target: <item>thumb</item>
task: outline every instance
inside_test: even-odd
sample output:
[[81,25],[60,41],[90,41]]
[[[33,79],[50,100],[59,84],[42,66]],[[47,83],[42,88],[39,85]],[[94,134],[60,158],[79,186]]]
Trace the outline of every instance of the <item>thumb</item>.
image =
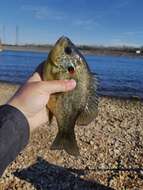
[[60,80],[46,81],[42,81],[42,86],[41,86],[43,90],[44,90],[48,93],[51,94],[59,92],[64,92],[69,91],[74,89],[76,85],[76,81],[72,79],[73,80]]
[[36,82],[41,81],[41,79],[40,75],[36,72],[27,80],[27,83]]

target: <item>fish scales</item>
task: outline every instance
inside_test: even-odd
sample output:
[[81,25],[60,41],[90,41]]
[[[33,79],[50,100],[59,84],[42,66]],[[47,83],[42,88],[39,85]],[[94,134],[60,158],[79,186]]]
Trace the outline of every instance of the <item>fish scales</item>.
[[68,153],[75,156],[79,156],[79,150],[76,139],[74,131],[75,124],[82,125],[88,125],[91,121],[95,119],[97,112],[98,100],[96,92],[97,86],[97,81],[96,77],[92,75],[86,61],[75,45],[66,37],[61,37],[56,43],[53,48],[49,54],[47,59],[44,64],[43,71],[43,79],[46,80],[74,79],[76,82],[76,86],[74,90],[68,92],[52,94],[47,104],[47,108],[49,111],[49,117],[51,122],[54,115],[57,121],[58,127],[58,133],[50,149],[57,149],[61,150],[64,149]]

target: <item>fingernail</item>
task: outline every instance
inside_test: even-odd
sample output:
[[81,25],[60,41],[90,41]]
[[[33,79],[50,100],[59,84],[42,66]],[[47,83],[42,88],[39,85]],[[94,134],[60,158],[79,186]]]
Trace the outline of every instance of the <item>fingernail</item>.
[[76,84],[76,81],[72,79],[68,81],[67,82],[67,86],[68,90],[72,89],[71,90],[75,88]]

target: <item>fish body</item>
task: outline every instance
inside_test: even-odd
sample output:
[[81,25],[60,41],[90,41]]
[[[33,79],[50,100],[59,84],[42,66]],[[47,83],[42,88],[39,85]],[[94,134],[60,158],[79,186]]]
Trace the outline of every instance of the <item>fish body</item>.
[[61,37],[57,42],[49,54],[47,60],[44,64],[43,71],[43,80],[49,80],[74,79],[76,82],[76,86],[74,90],[62,93],[58,93],[51,95],[47,105],[49,111],[49,115],[50,121],[54,115],[57,121],[58,127],[58,133],[50,149],[60,149],[58,150],[64,149],[68,153],[75,156],[79,156],[79,148],[78,148],[74,131],[75,124],[80,125],[86,125],[90,123],[95,117],[97,112],[97,104],[98,104],[96,92],[97,83],[96,79],[92,75],[86,61],[82,55],[73,43],[66,37]]

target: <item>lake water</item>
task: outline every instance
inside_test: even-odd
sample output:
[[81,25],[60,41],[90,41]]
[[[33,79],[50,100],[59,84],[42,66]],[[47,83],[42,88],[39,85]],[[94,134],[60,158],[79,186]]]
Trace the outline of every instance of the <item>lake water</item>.
[[[99,95],[103,95],[121,97],[127,98],[136,97],[143,99],[143,59],[139,58],[116,57],[110,56],[100,56],[86,55],[85,57],[93,73],[96,73],[99,79],[100,83],[98,90]],[[31,74],[35,69],[37,65],[47,58],[47,53],[28,52],[8,51],[2,51],[0,54],[0,81],[5,81],[13,83],[18,83],[22,84]]]

